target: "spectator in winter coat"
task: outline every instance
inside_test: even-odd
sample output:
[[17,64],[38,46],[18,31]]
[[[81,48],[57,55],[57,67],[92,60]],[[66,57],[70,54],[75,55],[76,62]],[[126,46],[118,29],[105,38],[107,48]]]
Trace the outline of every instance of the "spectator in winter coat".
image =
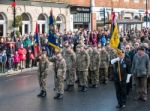
[[0,54],[0,58],[1,70],[2,73],[5,73],[6,69],[5,71],[7,58],[6,54],[6,50],[3,50]]
[[18,66],[20,62],[20,60],[19,55],[17,50],[14,54],[13,59],[15,67],[13,68],[16,70],[18,70],[19,67]]
[[21,68],[25,68],[26,55],[27,52],[25,48],[23,48],[23,43],[20,48],[18,50],[19,57],[21,62]]

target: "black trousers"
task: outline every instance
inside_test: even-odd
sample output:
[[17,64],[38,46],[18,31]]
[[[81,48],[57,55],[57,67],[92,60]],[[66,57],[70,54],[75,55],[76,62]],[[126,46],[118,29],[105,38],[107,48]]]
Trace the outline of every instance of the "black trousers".
[[126,104],[127,95],[125,94],[127,93],[126,86],[126,81],[120,81],[122,82],[118,81],[115,81],[115,85],[116,95],[118,103],[118,105],[120,105],[121,106]]
[[130,81],[131,82],[127,83],[127,88],[126,86],[127,90],[127,94],[128,96],[132,89],[132,78],[131,76]]

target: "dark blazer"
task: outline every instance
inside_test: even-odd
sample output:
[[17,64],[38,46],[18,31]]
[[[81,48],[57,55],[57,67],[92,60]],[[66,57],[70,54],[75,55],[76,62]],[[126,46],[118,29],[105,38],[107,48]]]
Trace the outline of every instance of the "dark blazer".
[[[131,59],[129,57],[125,56],[125,58],[121,61],[123,62],[119,61],[120,66],[121,78],[122,81],[126,81],[127,77],[128,76],[126,75],[131,73]],[[119,73],[118,66],[118,62],[116,62],[114,66],[114,79],[115,81],[119,81]]]

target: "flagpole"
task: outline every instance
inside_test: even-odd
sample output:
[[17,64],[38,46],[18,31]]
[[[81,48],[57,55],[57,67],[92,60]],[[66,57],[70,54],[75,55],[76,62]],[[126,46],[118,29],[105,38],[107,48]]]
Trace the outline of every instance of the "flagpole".
[[118,72],[119,80],[121,83],[122,80],[121,75],[120,64],[118,60]]
[[[16,6],[14,6],[13,9],[13,16],[14,22],[13,20],[14,33],[14,39],[16,39]],[[14,3],[16,3],[16,0],[13,0]]]
[[112,36],[114,28],[113,25],[113,11],[114,13],[113,4],[113,0],[111,0],[111,36]]
[[146,0],[146,29],[148,25],[148,0]]

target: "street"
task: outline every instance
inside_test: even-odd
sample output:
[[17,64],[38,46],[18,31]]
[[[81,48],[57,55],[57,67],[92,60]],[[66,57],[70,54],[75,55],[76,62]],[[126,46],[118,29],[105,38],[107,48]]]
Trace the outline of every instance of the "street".
[[[62,100],[54,100],[53,98],[54,94],[53,87],[54,89],[53,80],[53,72],[52,70],[48,71],[50,72],[47,81],[48,79],[48,93],[47,97],[43,99],[36,96],[40,91],[39,87],[38,86],[37,71],[32,71],[24,72],[21,74],[13,76],[5,77],[1,77],[0,80],[0,111],[118,111],[115,107],[117,104],[114,88],[113,82],[109,82],[108,85],[100,85],[98,89],[95,89],[89,88],[87,93],[79,92],[78,93],[77,88],[72,92],[65,92],[64,99]],[[128,98],[127,105],[125,109],[122,111],[149,111],[150,107],[150,99],[146,102],[135,101],[132,95],[134,95],[135,94],[131,94]]]

